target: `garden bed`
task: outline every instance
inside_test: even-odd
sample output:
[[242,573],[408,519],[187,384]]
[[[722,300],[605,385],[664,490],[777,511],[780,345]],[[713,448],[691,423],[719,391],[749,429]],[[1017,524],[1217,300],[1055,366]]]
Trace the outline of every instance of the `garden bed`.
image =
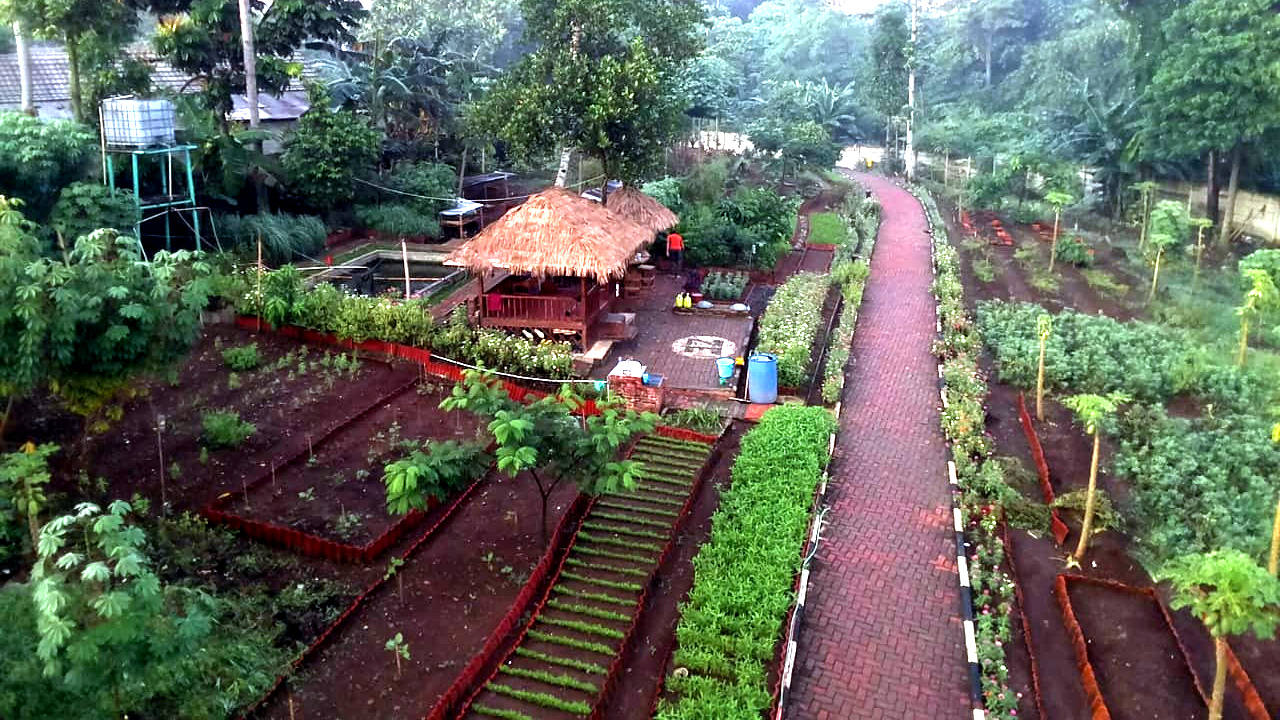
[[[130,498],[134,493],[160,499],[160,463],[157,454],[156,417],[164,416],[163,448],[168,497],[172,511],[192,510],[224,492],[239,490],[265,468],[307,449],[307,436],[320,437],[413,379],[419,372],[409,364],[361,356],[352,363],[352,352],[336,353],[308,346],[286,338],[255,334],[226,327],[211,328],[175,374],[176,382],[154,381],[125,408],[122,419],[103,436],[92,439],[85,463],[95,475],[106,479],[112,497]],[[211,411],[232,411],[255,430],[238,448],[217,449],[203,439],[202,415]],[[234,373],[224,365],[223,350],[256,343],[261,362],[257,370]]]
[[[1207,717],[1207,703],[1184,650],[1180,644],[1154,591],[1075,575],[1060,575],[1055,582],[1055,591],[1095,718],[1104,708],[1114,720],[1133,720],[1164,717],[1191,718]],[[1224,717],[1243,717],[1237,706],[1224,711]]]
[[[386,549],[404,532],[423,517],[419,511],[403,516],[387,513],[383,466],[406,455],[412,449],[420,449],[426,440],[476,441],[479,423],[471,416],[437,409],[446,391],[429,383],[415,383],[325,438],[314,438],[314,444],[302,454],[260,476],[245,492],[222,497],[205,511],[215,521],[234,526],[273,544],[283,544],[303,553],[365,563]],[[285,532],[263,532],[270,528],[280,529]]]
[[[307,658],[300,671],[253,716],[296,720],[300,718],[422,718],[464,670],[466,659],[480,652],[491,634],[518,599],[545,550],[540,533],[540,501],[532,480],[524,477],[512,480],[493,472],[434,534],[408,555],[396,578],[377,584],[331,640]],[[567,485],[552,494],[548,522],[558,524],[569,510],[577,493]],[[383,644],[400,632],[409,646],[410,654],[397,680],[394,660]],[[404,583],[404,601],[400,597],[398,582]]]

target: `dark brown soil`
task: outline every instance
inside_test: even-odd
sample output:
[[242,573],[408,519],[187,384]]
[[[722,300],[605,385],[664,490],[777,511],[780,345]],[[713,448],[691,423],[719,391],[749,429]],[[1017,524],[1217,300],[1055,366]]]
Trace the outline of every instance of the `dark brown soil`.
[[[169,503],[173,511],[194,510],[223,492],[239,488],[243,479],[256,477],[273,462],[281,462],[307,447],[307,436],[318,437],[412,381],[419,373],[412,364],[361,357],[355,371],[338,370],[335,353],[276,336],[221,326],[210,328],[176,372],[176,383],[158,378],[142,387],[138,397],[125,406],[122,419],[101,436],[90,439],[84,463],[93,478],[105,478],[108,497],[129,499],[135,492],[160,503],[160,460],[157,450],[157,416],[164,416],[163,463]],[[238,411],[241,420],[254,424],[255,431],[239,448],[213,449],[201,438],[203,413],[223,410]],[[238,373],[234,381],[222,358],[223,349],[256,343],[262,362],[257,370]],[[73,488],[73,467],[67,467],[59,482],[60,488]]]
[[[486,480],[438,533],[420,547],[399,572],[405,590],[402,603],[395,581],[382,585],[341,629],[339,637],[316,654],[290,682],[294,704],[291,715],[288,693],[278,693],[258,716],[272,718],[420,719],[429,711],[507,612],[542,553],[539,494],[529,478],[509,479],[495,473]],[[548,511],[548,525],[554,528],[576,493],[570,485],[554,492]],[[399,632],[409,647],[410,656],[397,679],[394,657],[383,646]]]
[[720,494],[729,485],[731,468],[745,427],[740,423],[733,423],[717,444],[718,460],[709,472],[679,534],[675,538],[673,548],[666,562],[655,575],[644,609],[636,628],[636,640],[623,658],[624,664],[613,693],[603,710],[602,717],[612,720],[646,720],[651,717],[657,694],[668,672],[668,664],[675,648],[675,629],[680,616],[679,605],[686,598],[694,579],[692,559],[709,536],[712,516],[718,506]]
[[1114,720],[1195,719],[1207,717],[1207,707],[1195,689],[1193,676],[1156,602],[1151,598],[1088,583],[1068,583],[1068,592],[1074,612],[1089,647],[1088,654],[1100,689]]
[[312,460],[305,457],[276,472],[274,481],[257,486],[246,502],[239,501],[227,507],[229,512],[353,545],[364,545],[382,535],[401,518],[386,511],[382,468],[430,440],[476,441],[480,422],[471,414],[439,410],[439,402],[447,396],[446,389],[428,382],[409,388],[315,447]]
[[[1103,591],[1105,598],[1085,597],[1077,607],[1098,669],[1106,697],[1115,717],[1202,717],[1205,711],[1179,654],[1163,666],[1174,639],[1154,605],[1137,597]],[[1143,278],[1132,276],[1122,249],[1115,247],[1098,248],[1094,266],[1131,288],[1122,298],[1104,296],[1087,284],[1078,269],[1068,266],[1054,269],[1061,288],[1050,295],[1032,288],[1028,268],[1012,256],[1016,247],[1034,247],[1040,262],[1047,264],[1049,245],[1032,228],[1005,221],[1016,246],[960,244],[961,272],[970,305],[985,299],[1035,302],[1054,310],[1066,307],[1125,320],[1144,317]],[[1037,659],[1042,699],[1047,719],[1091,717],[1074,657],[1052,589],[1055,577],[1064,570],[1065,558],[1078,539],[1079,514],[1065,509],[1062,516],[1072,531],[1062,548],[1055,546],[1044,527],[1033,533],[1012,529],[1010,553],[1016,565],[1028,620],[1028,640]],[[1056,495],[1086,486],[1092,447],[1090,438],[1073,422],[1070,412],[1049,396],[1045,422],[1036,424]],[[1107,532],[1094,538],[1080,574],[1114,580],[1137,587],[1153,586],[1147,571],[1133,559],[1131,540],[1121,532]],[[999,453],[1018,458],[1027,469],[1035,469],[1017,414],[1017,389],[991,378],[987,423]],[[1270,710],[1280,706],[1280,643],[1234,638],[1233,646]],[[1174,613],[1175,629],[1192,657],[1192,666],[1206,688],[1212,680],[1213,647],[1204,626],[1184,612]],[[1113,446],[1103,437],[1099,483],[1122,511],[1129,499],[1129,487],[1108,472]],[[997,273],[993,282],[979,282],[972,270],[974,260],[986,255]],[[1228,683],[1226,717],[1243,717],[1239,693]],[[1196,402],[1184,399],[1171,402],[1170,412],[1180,416],[1199,414]],[[1024,651],[1008,653],[1014,679],[1027,659]],[[965,238],[952,213],[947,213],[953,239]],[[973,221],[990,239],[989,217],[978,217]],[[1030,716],[1024,697],[1019,716]],[[990,373],[990,358],[983,358],[984,368]],[[1034,490],[1029,495],[1038,502],[1043,499]]]

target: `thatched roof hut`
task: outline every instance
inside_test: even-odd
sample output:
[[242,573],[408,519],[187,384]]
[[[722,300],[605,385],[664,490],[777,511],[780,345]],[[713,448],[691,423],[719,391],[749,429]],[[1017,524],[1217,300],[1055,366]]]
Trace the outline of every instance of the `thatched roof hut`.
[[501,269],[515,274],[545,276],[593,277],[602,282],[622,277],[637,251],[653,240],[653,232],[563,188],[551,188],[531,196],[524,204],[511,210],[476,236],[453,251],[446,260],[446,264],[463,266],[475,273]]
[[607,209],[637,224],[656,232],[668,230],[678,224],[679,220],[677,215],[658,201],[635,188],[629,186],[608,195]]

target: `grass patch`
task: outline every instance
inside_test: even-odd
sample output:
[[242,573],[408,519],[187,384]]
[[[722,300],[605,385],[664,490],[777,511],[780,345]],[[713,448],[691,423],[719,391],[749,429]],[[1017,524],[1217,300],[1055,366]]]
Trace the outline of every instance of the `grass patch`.
[[1129,293],[1130,286],[1117,281],[1114,276],[1104,270],[1086,268],[1079,271],[1087,284],[1093,289],[1103,295],[1115,299],[1121,299]]
[[471,711],[479,715],[497,718],[501,720],[535,720],[532,717],[521,712],[491,707],[476,703],[471,706]]
[[614,649],[602,644],[593,642],[580,640],[575,638],[531,629],[526,636],[540,641],[609,656],[616,654]]
[[515,655],[526,658],[573,669],[590,674],[601,675],[606,675],[609,669],[600,665],[579,660],[540,652],[523,647],[518,647],[515,651]]
[[831,246],[842,245],[847,241],[849,234],[847,227],[843,219],[835,211],[811,214],[809,218],[810,226],[810,232],[808,242],[811,245]]
[[580,715],[588,715],[592,708],[587,703],[579,701],[567,701],[555,696],[544,693],[519,690],[500,683],[490,683],[488,689],[493,692],[510,697],[514,699],[552,709]]
[[623,622],[629,622],[632,618],[625,614],[601,609],[575,603],[568,603],[558,600],[552,599],[547,602],[547,606],[559,610],[607,620]]
[[539,617],[538,622],[579,632],[590,635],[614,639],[621,639],[625,634],[621,631],[606,627],[593,623],[556,618]]
[[501,674],[532,680],[550,685],[571,689],[593,694],[599,689],[593,684],[578,680],[570,676],[541,670],[532,670],[509,666],[505,666],[500,670]]

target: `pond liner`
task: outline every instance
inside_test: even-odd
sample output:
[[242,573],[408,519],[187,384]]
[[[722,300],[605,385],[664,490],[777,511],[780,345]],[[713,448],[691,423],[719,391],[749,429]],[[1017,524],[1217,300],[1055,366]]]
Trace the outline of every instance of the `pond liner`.
[[[289,677],[296,673],[307,661],[331,639],[334,635],[356,612],[373,593],[390,582],[391,575],[384,575],[370,583],[332,623],[306,648],[290,663],[287,670],[279,675],[274,682],[258,700],[247,708],[238,716],[241,720],[252,717],[272,699]],[[481,482],[487,478],[487,473],[454,499],[433,525],[429,528],[400,555],[401,559],[406,560],[450,521],[456,512],[468,499]]]
[[[246,482],[243,489],[222,494],[202,507],[199,514],[214,524],[225,525],[241,532],[255,540],[293,550],[301,554],[345,563],[368,563],[389,548],[425,516],[421,512],[409,513],[381,535],[365,545],[360,546],[338,542],[307,533],[234,514],[223,509],[237,499],[243,500],[272,479],[273,474],[291,466],[310,454],[310,449],[300,447],[297,452],[284,460],[281,464],[260,474],[251,481]],[[314,440],[312,446],[321,445],[346,428],[359,421],[391,400],[413,389],[420,382],[414,378],[374,401],[358,412]]]
[[[576,540],[581,524],[595,503],[595,499],[585,495],[578,495],[570,505],[560,522],[550,544],[505,616],[494,629],[480,651],[476,653],[426,715],[427,720],[444,720],[460,716],[470,704],[473,698],[496,672],[507,654],[501,651],[509,646],[513,648],[522,641],[529,627],[543,607]],[[511,635],[527,616],[528,620],[518,638],[512,643]]]
[[1049,717],[1046,713],[1040,688],[1039,663],[1034,650],[1030,635],[1030,623],[1025,608],[1025,601],[1014,555],[1014,547],[1009,537],[1008,524],[1002,521],[1001,526],[1002,541],[1005,547],[1006,559],[1014,586],[1017,609],[1021,624],[1023,641],[1029,660],[1033,698],[1038,718],[1045,720]]
[[1055,496],[1050,479],[1050,473],[1046,458],[1031,417],[1027,410],[1024,393],[1018,392],[1018,408],[1020,421],[1029,444],[1032,456],[1035,463],[1045,501],[1050,506],[1051,512],[1050,528],[1057,545],[1062,546],[1066,539],[1069,531],[1066,525],[1062,520],[1058,509],[1053,506]]
[[[1170,634],[1173,638],[1197,693],[1207,707],[1210,696],[1194,669],[1189,652],[1176,630],[1170,613],[1154,588],[1138,588],[1114,581],[1072,574],[1059,574],[1055,580],[1054,593],[1058,600],[1066,627],[1071,640],[1087,694],[1096,719],[1111,717],[1107,709],[1091,663],[1088,658],[1088,642],[1076,618],[1068,592],[1071,583],[1090,584],[1118,592],[1145,597],[1156,604]],[[1245,707],[1252,720],[1266,720],[1270,717],[1247,674],[1235,659],[1234,653],[1228,648],[1228,672],[1243,697]]]

